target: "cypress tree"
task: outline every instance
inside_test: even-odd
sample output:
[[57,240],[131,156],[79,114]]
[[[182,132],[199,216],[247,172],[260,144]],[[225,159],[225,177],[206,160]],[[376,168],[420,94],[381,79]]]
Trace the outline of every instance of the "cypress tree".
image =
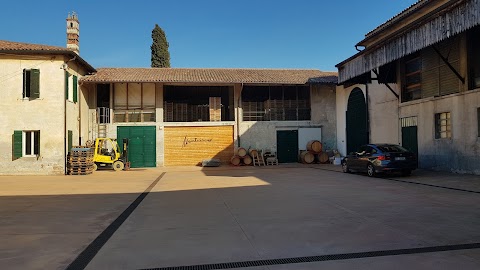
[[170,54],[168,50],[169,44],[166,38],[165,32],[156,24],[152,32],[152,39],[153,41],[151,47],[151,67],[155,67],[170,68]]

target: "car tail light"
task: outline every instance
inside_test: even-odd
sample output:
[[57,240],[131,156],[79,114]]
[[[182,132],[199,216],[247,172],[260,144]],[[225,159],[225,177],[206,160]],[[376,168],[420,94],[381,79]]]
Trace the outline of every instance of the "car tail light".
[[381,155],[376,158],[381,161],[386,160],[390,160],[390,156]]

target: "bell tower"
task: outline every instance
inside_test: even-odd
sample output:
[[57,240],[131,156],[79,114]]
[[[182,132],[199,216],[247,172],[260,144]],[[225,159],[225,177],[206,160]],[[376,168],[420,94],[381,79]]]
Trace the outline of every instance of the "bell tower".
[[79,24],[78,15],[74,12],[70,13],[72,14],[69,13],[67,19],[66,18],[67,24],[67,48],[71,49],[77,53],[78,55],[79,53]]

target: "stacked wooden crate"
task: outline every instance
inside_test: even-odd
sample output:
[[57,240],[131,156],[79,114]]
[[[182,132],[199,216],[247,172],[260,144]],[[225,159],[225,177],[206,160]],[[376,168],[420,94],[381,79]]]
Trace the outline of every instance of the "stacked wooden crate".
[[93,148],[89,148],[78,146],[80,147],[73,147],[69,153],[67,157],[67,174],[72,175],[85,175],[92,174],[94,169],[94,163],[93,159],[94,155],[94,151]]
[[188,120],[188,104],[186,103],[174,103],[174,122],[187,122]]
[[269,110],[270,120],[273,121],[278,121],[285,120],[284,117],[283,110],[284,112],[284,104],[283,100],[268,100],[264,102],[265,104],[265,108],[268,108]]
[[164,121],[167,122],[173,122],[174,120],[174,103],[170,102],[164,102]]
[[210,121],[221,121],[221,97],[210,97],[209,100],[209,111]]

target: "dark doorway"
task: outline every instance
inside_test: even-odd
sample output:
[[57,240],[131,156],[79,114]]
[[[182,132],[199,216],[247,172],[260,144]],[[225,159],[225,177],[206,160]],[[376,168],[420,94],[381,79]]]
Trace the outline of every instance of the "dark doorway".
[[402,146],[410,151],[414,153],[418,156],[418,145],[417,130],[417,126],[409,126],[407,127],[402,127]]
[[97,84],[97,107],[110,107],[110,85],[108,84]]
[[366,103],[364,95],[360,88],[355,88],[350,94],[348,101],[347,109],[346,114],[346,127],[347,149],[347,153],[355,152],[361,145],[368,144],[369,140],[368,132],[367,111]]
[[109,84],[97,84],[97,111],[98,123],[110,123],[110,86]]
[[277,131],[277,158],[280,163],[289,163],[298,162],[298,150],[299,152],[298,143],[298,130],[287,130],[285,131]]

